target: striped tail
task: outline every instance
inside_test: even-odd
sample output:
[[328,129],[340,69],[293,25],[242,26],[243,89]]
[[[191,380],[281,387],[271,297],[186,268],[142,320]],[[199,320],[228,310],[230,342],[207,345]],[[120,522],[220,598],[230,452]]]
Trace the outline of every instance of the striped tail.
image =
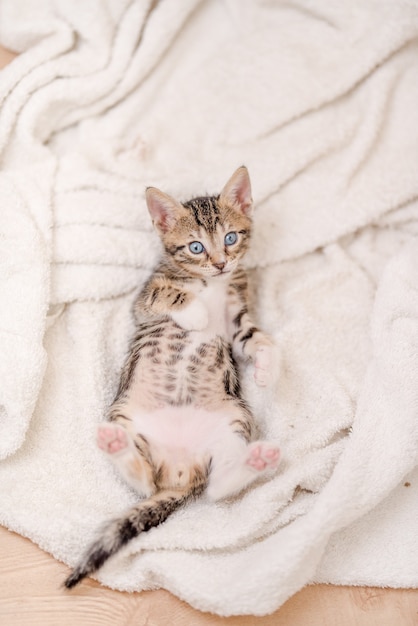
[[166,489],[162,490],[146,500],[135,505],[122,517],[112,521],[104,527],[101,537],[92,544],[82,560],[67,579],[64,584],[69,590],[79,583],[82,579],[98,570],[109,558],[117,552],[132,539],[158,525],[162,523],[176,510],[182,506],[188,501],[201,495],[206,487],[206,478],[201,481],[192,483],[183,489]]

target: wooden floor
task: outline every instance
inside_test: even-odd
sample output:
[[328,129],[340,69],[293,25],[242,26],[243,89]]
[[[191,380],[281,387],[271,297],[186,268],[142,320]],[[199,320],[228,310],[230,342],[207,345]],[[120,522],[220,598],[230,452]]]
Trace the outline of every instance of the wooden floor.
[[164,590],[139,593],[121,593],[103,587],[90,579],[70,592],[61,587],[70,569],[55,560],[28,540],[0,527],[0,625],[5,626],[100,626],[292,626],[418,626],[418,590],[385,590],[373,588],[350,588],[321,585],[308,587],[298,593],[272,615],[260,618],[250,616],[223,618],[197,611]]
[[[29,541],[0,527],[0,626],[97,626],[268,626],[418,626],[418,591],[334,587],[322,585],[307,587],[292,598],[273,615],[262,618],[248,617],[222,618],[198,612],[165,591],[159,591],[131,594],[117,592],[104,588],[90,580],[71,592],[64,591],[60,585],[69,572],[67,567],[56,561]],[[0,68],[10,62],[15,57],[12,53],[0,48]]]

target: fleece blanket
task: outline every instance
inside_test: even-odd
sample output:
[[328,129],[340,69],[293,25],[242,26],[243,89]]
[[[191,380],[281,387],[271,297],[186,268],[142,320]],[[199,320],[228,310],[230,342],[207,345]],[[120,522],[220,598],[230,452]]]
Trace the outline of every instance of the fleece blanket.
[[132,329],[130,308],[136,292],[150,274],[160,252],[145,206],[144,187],[152,184],[181,199],[218,192],[237,166],[248,165],[255,199],[254,238],[248,260],[255,311],[261,325],[274,336],[282,357],[277,386],[267,391],[255,388],[250,367],[243,373],[245,394],[258,416],[265,436],[280,443],[284,459],[276,476],[232,500],[213,505],[203,499],[178,512],[165,524],[134,541],[98,573],[98,580],[112,588],[131,591],[164,587],[197,608],[225,615],[270,613],[307,582],[417,587],[418,443],[418,4],[406,0],[296,1],[134,0],[0,0],[0,43],[21,54],[0,74],[0,199],[1,257],[0,288],[0,523],[26,536],[63,561],[73,566],[101,523],[128,507],[136,498],[96,448],[93,434],[114,394]]

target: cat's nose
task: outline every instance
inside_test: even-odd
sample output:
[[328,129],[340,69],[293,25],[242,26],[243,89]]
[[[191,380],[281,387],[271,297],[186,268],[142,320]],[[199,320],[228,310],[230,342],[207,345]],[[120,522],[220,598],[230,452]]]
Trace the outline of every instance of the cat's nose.
[[219,262],[217,263],[213,263],[214,267],[220,270],[221,271],[223,270],[226,264],[226,262]]

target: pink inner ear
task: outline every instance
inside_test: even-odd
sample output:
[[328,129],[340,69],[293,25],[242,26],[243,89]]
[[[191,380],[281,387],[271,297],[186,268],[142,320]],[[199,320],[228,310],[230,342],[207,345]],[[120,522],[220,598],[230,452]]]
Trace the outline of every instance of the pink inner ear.
[[221,195],[227,202],[236,203],[240,206],[241,211],[246,214],[249,214],[251,209],[252,204],[251,185],[247,169],[243,166],[236,171],[226,185]]
[[164,232],[168,230],[175,220],[174,211],[175,213],[175,201],[168,196],[157,189],[153,188],[148,188],[146,191],[146,198],[148,209],[154,224]]
[[242,176],[240,182],[239,186],[237,186],[236,193],[237,200],[241,207],[242,211],[246,213],[251,206],[252,202],[250,182],[248,176]]

